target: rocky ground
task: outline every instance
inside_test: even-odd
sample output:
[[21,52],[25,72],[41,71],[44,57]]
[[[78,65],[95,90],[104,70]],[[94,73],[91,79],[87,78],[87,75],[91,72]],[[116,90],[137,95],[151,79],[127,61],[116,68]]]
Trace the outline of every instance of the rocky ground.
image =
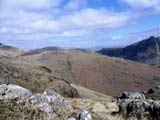
[[[10,85],[2,84],[0,87],[0,120],[160,120],[160,103],[159,98],[157,93],[160,89],[160,87],[155,87],[157,88],[151,89],[146,93],[138,92],[123,92],[121,96],[110,100],[97,100],[77,98],[67,98],[60,95],[53,90],[47,88],[42,94],[38,93],[34,94],[29,90],[24,88],[17,85],[11,84]],[[155,99],[152,98],[153,95]]]

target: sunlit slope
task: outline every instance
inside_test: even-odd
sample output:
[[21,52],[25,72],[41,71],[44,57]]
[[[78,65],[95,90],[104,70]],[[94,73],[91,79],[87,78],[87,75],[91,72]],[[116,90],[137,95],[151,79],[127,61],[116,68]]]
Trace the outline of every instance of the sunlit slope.
[[74,50],[65,50],[60,52],[52,51],[42,51],[38,53],[24,55],[19,57],[19,61],[34,64],[45,66],[50,69],[52,74],[60,77],[72,83],[81,85],[89,89],[93,90],[110,95],[116,95],[120,93],[125,90],[131,90],[135,91],[146,90],[149,88],[157,85],[160,84],[160,69],[158,68],[143,64],[125,60],[124,59],[114,58],[109,57],[90,52],[86,52]]
[[5,45],[4,45],[0,43],[0,59],[8,59],[13,58],[17,56],[25,53],[25,51],[23,50],[21,50],[17,48]]

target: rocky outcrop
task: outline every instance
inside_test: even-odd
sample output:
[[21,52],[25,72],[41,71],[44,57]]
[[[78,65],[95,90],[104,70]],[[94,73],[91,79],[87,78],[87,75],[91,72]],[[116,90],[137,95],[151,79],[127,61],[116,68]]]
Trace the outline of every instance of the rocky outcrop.
[[123,92],[121,97],[119,98],[122,99],[145,99],[145,95],[143,93],[139,92],[125,92],[127,91]]
[[[8,85],[2,84],[0,87],[0,119],[3,120],[25,120],[23,119],[30,120],[85,120],[139,120],[160,120],[160,100],[155,100],[147,98],[147,93],[139,92],[123,92],[121,96],[113,99],[113,101],[98,100],[100,101],[88,99],[65,98],[51,89],[46,89],[42,94],[38,93],[34,94],[29,90],[13,84]],[[159,87],[157,87],[152,91],[156,92]]]
[[[0,111],[2,111],[4,112],[3,116],[9,120],[8,117],[7,117],[10,112],[10,110],[14,109],[16,111],[21,111],[22,114],[18,113],[12,111],[12,115],[11,113],[12,118],[16,118],[12,120],[16,120],[17,119],[15,116],[19,116],[20,120],[24,119],[31,120],[35,119],[38,120],[46,120],[44,119],[50,120],[54,120],[52,119],[59,120],[63,120],[61,119],[68,120],[66,119],[73,120],[92,120],[91,115],[89,112],[84,110],[81,113],[79,109],[74,109],[72,105],[62,96],[57,93],[53,90],[49,89],[46,89],[43,94],[32,94],[29,90],[13,84],[9,85],[2,84],[1,86],[0,84],[0,106],[4,106],[0,108]],[[0,113],[0,118],[2,118],[2,113]],[[71,116],[74,118],[69,118]]]
[[151,99],[147,99],[145,98],[145,94],[141,92],[124,92],[123,91],[122,96],[121,96],[117,99],[117,103],[119,106],[119,112],[116,114],[122,114],[123,118],[128,119],[133,118],[131,119],[140,120],[159,120],[160,118],[160,101],[155,101]]

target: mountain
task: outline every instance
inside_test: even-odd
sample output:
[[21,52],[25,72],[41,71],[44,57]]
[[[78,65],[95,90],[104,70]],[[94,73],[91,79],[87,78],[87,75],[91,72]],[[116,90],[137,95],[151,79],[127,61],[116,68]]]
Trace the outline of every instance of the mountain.
[[153,37],[153,36],[149,38],[144,40],[131,45],[127,46],[123,48],[119,48],[103,49],[99,50],[98,53],[109,56],[114,57],[118,57],[126,59],[135,61],[149,64],[154,65],[160,65],[160,37]]
[[[102,55],[98,53],[90,52],[89,50],[77,49],[62,48],[54,47],[49,47],[35,50],[27,51],[20,50],[21,51],[18,55],[17,52],[19,49],[10,47],[5,52],[13,52],[13,55],[16,54],[16,56],[10,56],[9,59],[0,59],[1,63],[1,66],[4,66],[1,72],[1,79],[2,83],[8,79],[12,79],[11,83],[20,85],[25,88],[40,92],[44,90],[46,87],[55,89],[59,93],[64,94],[68,94],[65,96],[76,96],[74,90],[83,87],[94,91],[108,95],[114,96],[119,94],[124,91],[140,91],[147,90],[152,87],[160,85],[160,68],[152,66],[131,61],[119,58],[115,58]],[[11,77],[7,79],[4,74],[6,68],[9,72]],[[78,86],[82,86],[80,87],[72,87],[71,85]],[[83,91],[85,89],[78,89]],[[4,51],[4,49],[0,50],[0,51]],[[81,96],[86,96],[85,94]]]
[[1,43],[0,44],[0,59],[6,59],[13,58],[24,53],[26,52],[23,50],[21,50],[17,48],[5,45]]
[[[1,120],[10,120],[25,119],[30,120],[34,119],[41,120],[39,119],[70,120],[84,120],[88,119],[99,120],[110,120],[139,119],[143,120],[154,119],[159,120],[160,112],[160,102],[158,101],[160,97],[159,93],[160,89],[157,85],[160,85],[160,68],[158,67],[119,58],[106,56],[86,50],[80,49],[72,49],[53,47],[49,47],[35,50],[27,51],[20,50],[16,48],[8,46],[1,45],[0,52],[1,53],[8,57],[3,56],[0,60],[0,116]],[[158,40],[157,42],[157,51],[158,49]],[[142,91],[150,90],[147,92],[142,92]],[[156,87],[151,89],[149,89],[150,87]],[[116,97],[110,97],[112,96],[118,96]]]
[[87,51],[81,51],[73,49],[65,49],[62,51],[57,51],[53,50],[46,51],[46,50],[32,54],[32,51],[28,52],[31,54],[26,53],[17,57],[16,60],[17,61],[13,60],[15,62],[23,64],[29,64],[39,66],[43,66],[44,69],[48,71],[53,75],[58,77],[59,78],[64,79],[70,83],[82,86],[89,89],[105,94],[113,96],[119,94],[123,91],[127,90],[132,91],[139,91],[146,90],[159,84],[160,84],[160,69],[156,67],[131,61],[118,58],[114,58],[101,55],[100,54]]
[[63,48],[52,46],[53,47],[49,46],[51,47],[47,47],[39,49],[31,50],[27,52],[26,52],[20,56],[24,56],[36,54],[47,52],[61,53],[64,53],[69,51],[73,51],[86,52],[90,52],[90,50],[88,49],[84,49],[76,48],[72,49],[68,48]]

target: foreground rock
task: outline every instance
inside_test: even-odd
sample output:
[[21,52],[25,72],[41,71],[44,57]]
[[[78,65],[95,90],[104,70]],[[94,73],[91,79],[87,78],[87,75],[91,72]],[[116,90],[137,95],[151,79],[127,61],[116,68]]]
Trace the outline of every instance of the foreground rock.
[[15,85],[8,85],[2,84],[4,85],[0,85],[0,119],[3,120],[21,120],[25,119],[30,120],[36,119],[37,120],[68,120],[92,120],[91,115],[89,112],[84,110],[85,111],[79,112],[81,111],[77,109],[73,109],[72,105],[62,96],[58,94],[53,90],[49,89],[46,89],[43,94],[33,94],[28,90],[19,86]]
[[[139,92],[123,92],[121,97],[116,98],[112,101],[98,100],[99,101],[89,99],[73,98],[65,98],[57,93],[53,90],[47,89],[41,94],[34,94],[29,90],[16,85],[8,85],[2,84],[4,85],[0,85],[0,120],[160,120],[160,100],[155,100],[147,98],[147,94],[150,92],[145,93]],[[152,92],[155,93],[158,87]],[[149,95],[152,96],[152,94]]]
[[122,117],[126,119],[143,120],[160,120],[160,102],[159,100],[155,101],[151,99],[146,99],[144,93],[140,92],[126,92],[122,93],[122,96],[117,99],[117,103],[119,106],[119,112],[117,114],[124,116]]
[[8,85],[2,84],[4,85],[0,85],[0,100],[9,100],[18,99],[16,100],[24,99],[32,95],[32,93],[28,90],[19,86],[15,85]]

